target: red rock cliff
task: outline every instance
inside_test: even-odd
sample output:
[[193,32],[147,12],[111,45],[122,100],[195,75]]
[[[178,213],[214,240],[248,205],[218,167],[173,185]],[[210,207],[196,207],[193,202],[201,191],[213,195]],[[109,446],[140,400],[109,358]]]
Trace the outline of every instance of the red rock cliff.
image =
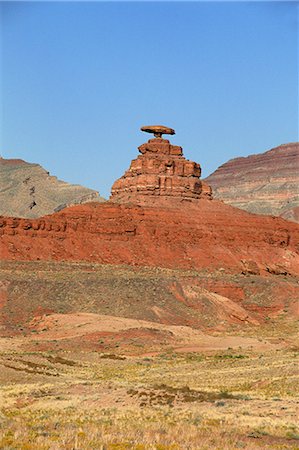
[[277,218],[254,215],[217,201],[200,199],[196,203],[181,205],[177,208],[144,207],[131,205],[120,205],[109,202],[97,204],[93,203],[67,208],[58,213],[38,219],[27,219],[0,218],[0,253],[3,260],[75,260],[93,261],[105,264],[126,264],[140,266],[154,266],[174,268],[214,269],[223,268],[230,272],[292,274],[299,274],[299,259],[298,252],[299,228],[296,224]]
[[[114,184],[110,202],[98,204],[94,203],[67,208],[57,213],[37,219],[0,218],[0,253],[3,260],[81,260],[109,264],[124,264],[140,266],[154,266],[191,269],[222,269],[234,273],[294,275],[299,273],[298,240],[299,226],[284,219],[254,215],[212,199],[210,189],[200,181],[200,167],[197,163],[186,160],[182,155],[182,149],[158,137],[139,147],[141,155],[133,161],[130,168],[121,179]],[[147,129],[161,130],[165,133],[165,127],[155,126]]]

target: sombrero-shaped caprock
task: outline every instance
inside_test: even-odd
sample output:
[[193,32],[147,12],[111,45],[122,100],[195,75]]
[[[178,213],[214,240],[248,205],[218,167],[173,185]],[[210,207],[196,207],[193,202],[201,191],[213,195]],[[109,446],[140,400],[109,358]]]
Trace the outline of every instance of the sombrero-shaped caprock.
[[162,134],[168,134],[172,135],[175,134],[175,130],[171,128],[161,125],[153,125],[151,126],[143,126],[141,127],[141,131],[147,132],[149,133],[153,133],[155,137],[160,138],[161,138]]

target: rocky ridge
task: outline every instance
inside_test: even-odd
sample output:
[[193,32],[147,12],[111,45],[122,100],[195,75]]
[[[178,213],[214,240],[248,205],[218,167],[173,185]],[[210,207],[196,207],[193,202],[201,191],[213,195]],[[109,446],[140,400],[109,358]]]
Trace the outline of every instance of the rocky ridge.
[[20,159],[8,159],[0,158],[0,214],[4,216],[14,216],[26,218],[36,218],[59,210],[72,205],[85,203],[91,201],[102,202],[106,200],[99,196],[98,192],[79,185],[73,185],[57,179],[39,165],[26,162]]
[[93,203],[67,208],[55,214],[38,219],[0,218],[0,252],[3,260],[23,260],[92,261],[104,264],[126,264],[136,266],[152,266],[190,269],[206,269],[223,268],[233,273],[272,273],[285,275],[298,273],[299,263],[298,249],[299,231],[297,225],[282,219],[253,215],[220,202],[201,199],[196,205],[188,205],[177,208],[143,207],[135,205],[120,205],[109,202],[103,203]]
[[214,197],[236,207],[258,214],[263,214],[279,216],[292,221],[299,222],[299,143],[289,143],[274,148],[264,153],[232,159],[221,166],[205,180],[212,188]]

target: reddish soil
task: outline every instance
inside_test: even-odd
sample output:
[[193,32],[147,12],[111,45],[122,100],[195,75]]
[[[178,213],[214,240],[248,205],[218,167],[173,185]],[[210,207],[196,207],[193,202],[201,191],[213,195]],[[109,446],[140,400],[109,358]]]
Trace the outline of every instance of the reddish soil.
[[75,314],[55,314],[37,317],[30,323],[31,334],[29,333],[25,336],[15,338],[16,345],[20,345],[24,348],[39,351],[55,350],[60,349],[72,351],[78,348],[82,351],[114,352],[106,357],[110,357],[118,353],[143,354],[152,351],[151,355],[158,353],[169,347],[178,352],[190,352],[224,350],[228,348],[249,348],[253,347],[257,350],[275,349],[282,348],[286,345],[284,341],[273,343],[253,337],[229,336],[212,336],[189,327],[160,324],[146,321],[123,318],[113,316],[83,313]]
[[101,265],[92,263],[36,261],[32,262],[5,261],[1,262],[0,280],[0,336],[22,335],[30,332],[28,325],[34,317],[40,317],[47,314],[60,313],[72,314],[79,313],[93,313],[148,321],[168,325],[186,326],[210,332],[251,328],[257,325],[270,324],[273,320],[293,323],[298,313],[298,304],[299,286],[295,277],[270,274],[266,276],[256,275],[230,274],[221,270],[215,271],[176,270],[127,266]]

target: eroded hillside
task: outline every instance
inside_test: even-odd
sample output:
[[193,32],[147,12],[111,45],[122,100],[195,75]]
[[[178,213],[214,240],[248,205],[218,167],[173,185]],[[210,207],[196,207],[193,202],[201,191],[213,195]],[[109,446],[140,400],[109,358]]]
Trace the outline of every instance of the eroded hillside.
[[7,216],[13,216],[27,218],[35,218],[40,217],[46,214],[50,214],[67,206],[94,201],[101,202],[105,200],[95,191],[79,185],[75,185],[59,180],[54,176],[52,176],[38,164],[28,163],[19,159],[8,159],[0,158],[0,215]]

